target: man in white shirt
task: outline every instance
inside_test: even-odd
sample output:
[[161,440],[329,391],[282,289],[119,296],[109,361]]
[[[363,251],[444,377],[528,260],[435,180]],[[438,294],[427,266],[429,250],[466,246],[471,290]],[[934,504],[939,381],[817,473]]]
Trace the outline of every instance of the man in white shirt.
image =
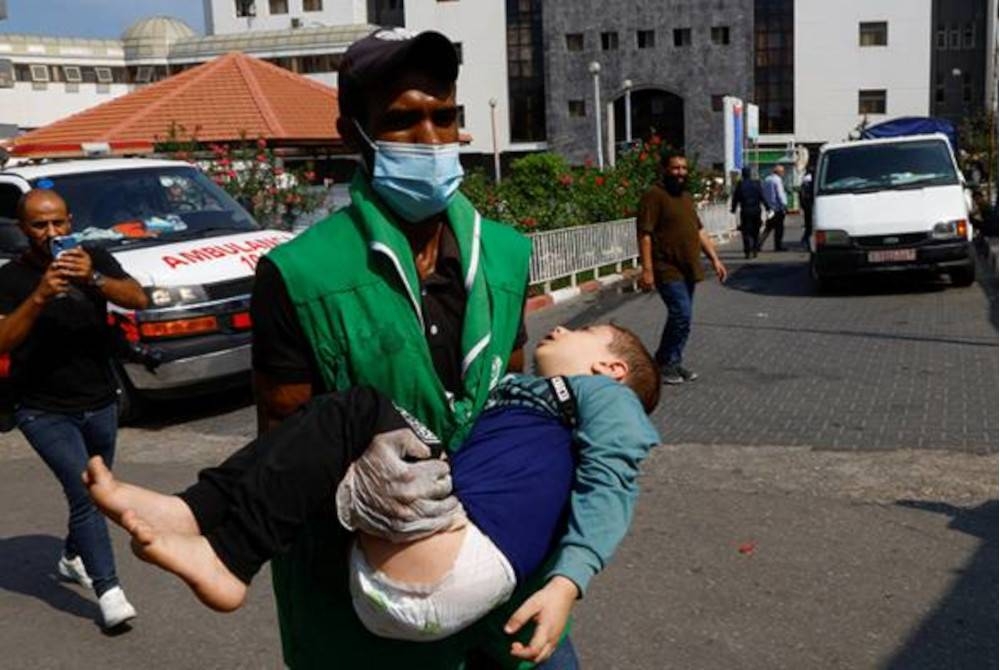
[[787,195],[785,191],[783,179],[784,169],[783,165],[776,165],[771,174],[764,180],[763,187],[764,199],[772,213],[765,223],[765,229],[758,243],[757,250],[759,251],[770,232],[774,231],[774,252],[786,251],[782,244],[784,233],[784,221],[787,210]]

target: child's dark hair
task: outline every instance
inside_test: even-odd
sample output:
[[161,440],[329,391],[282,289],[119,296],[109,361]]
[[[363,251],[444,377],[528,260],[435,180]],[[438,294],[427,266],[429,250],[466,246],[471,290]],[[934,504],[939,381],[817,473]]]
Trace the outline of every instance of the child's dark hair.
[[661,376],[659,367],[638,336],[628,329],[614,323],[609,323],[614,333],[609,349],[614,354],[621,357],[628,366],[629,372],[622,382],[636,393],[647,414],[652,413],[659,402],[661,390]]

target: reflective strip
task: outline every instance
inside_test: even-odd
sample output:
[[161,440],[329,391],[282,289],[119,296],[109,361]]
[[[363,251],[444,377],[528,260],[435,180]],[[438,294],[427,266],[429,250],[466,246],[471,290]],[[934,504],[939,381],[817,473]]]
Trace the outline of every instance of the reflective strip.
[[425,330],[420,303],[412,288],[409,284],[400,262],[398,258],[391,248],[383,243],[375,241],[370,243],[370,247],[375,251],[383,253],[388,256],[395,267],[400,278],[406,288],[415,312],[420,324],[421,332]]
[[462,376],[464,377],[470,365],[475,359],[485,348],[489,343],[491,339],[491,334],[487,333],[476,345],[474,345],[462,360]]
[[478,268],[480,253],[481,225],[481,216],[477,210],[475,216],[470,262],[468,271],[465,280],[465,287],[467,292],[471,291],[472,287]]

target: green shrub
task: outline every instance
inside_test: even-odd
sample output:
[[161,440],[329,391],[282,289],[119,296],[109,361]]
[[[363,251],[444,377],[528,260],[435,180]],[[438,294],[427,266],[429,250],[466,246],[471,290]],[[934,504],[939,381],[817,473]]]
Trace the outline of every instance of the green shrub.
[[[484,216],[511,223],[524,232],[548,230],[626,218],[634,216],[641,196],[659,177],[661,157],[668,148],[655,136],[648,141],[618,156],[615,167],[599,171],[589,161],[581,166],[570,166],[563,157],[552,153],[532,154],[514,161],[499,186],[483,170],[473,170],[464,178],[462,190]],[[717,198],[715,176],[699,170],[696,158],[690,161],[689,186],[697,199]]]

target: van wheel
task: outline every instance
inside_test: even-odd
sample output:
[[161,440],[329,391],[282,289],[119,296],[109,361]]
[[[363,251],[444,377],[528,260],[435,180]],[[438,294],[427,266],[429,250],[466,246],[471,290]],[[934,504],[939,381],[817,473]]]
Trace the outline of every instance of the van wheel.
[[137,392],[128,379],[127,375],[118,361],[112,361],[112,372],[117,388],[118,417],[119,423],[124,424],[134,422],[141,414],[142,402]]
[[975,280],[975,268],[974,265],[954,270],[949,273],[952,283],[958,287],[966,287],[972,285]]
[[818,271],[816,265],[815,258],[811,253],[809,263],[809,274],[816,292],[822,294],[828,293],[833,289],[831,280],[822,276]]

